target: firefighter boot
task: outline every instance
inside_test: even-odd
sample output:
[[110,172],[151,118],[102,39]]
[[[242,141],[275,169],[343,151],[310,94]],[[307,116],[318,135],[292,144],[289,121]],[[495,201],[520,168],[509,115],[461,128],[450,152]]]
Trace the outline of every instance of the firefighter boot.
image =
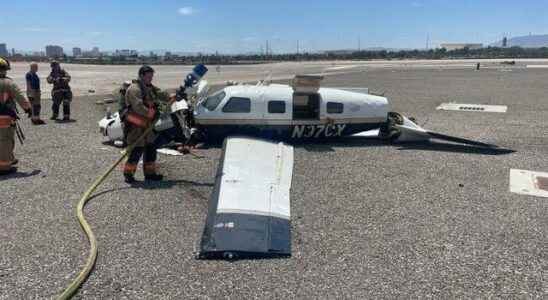
[[42,125],[47,124],[42,120],[40,118],[41,105],[33,105],[32,110],[32,116],[31,121],[33,125]]
[[70,104],[63,104],[63,121],[67,122],[70,121]]

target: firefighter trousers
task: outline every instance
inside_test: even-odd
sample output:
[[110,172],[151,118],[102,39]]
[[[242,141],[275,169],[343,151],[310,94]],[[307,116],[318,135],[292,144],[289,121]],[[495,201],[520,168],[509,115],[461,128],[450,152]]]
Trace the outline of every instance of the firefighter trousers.
[[8,171],[12,168],[12,164],[15,159],[14,155],[15,141],[15,127],[8,127],[6,128],[0,128],[0,173],[3,172]]

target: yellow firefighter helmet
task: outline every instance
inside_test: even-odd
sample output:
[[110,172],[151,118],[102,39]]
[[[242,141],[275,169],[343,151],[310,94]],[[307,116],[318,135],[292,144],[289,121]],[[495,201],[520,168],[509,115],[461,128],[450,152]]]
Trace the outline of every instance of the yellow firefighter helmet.
[[8,60],[5,58],[0,57],[0,70],[9,70],[11,69],[9,60]]

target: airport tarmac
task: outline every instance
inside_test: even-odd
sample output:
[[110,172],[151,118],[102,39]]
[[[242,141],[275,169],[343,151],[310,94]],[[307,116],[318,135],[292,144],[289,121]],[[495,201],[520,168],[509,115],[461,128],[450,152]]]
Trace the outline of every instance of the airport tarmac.
[[[209,82],[213,84],[223,84],[228,80],[243,82],[259,80],[269,78],[275,80],[287,79],[291,78],[296,74],[316,74],[333,75],[358,72],[366,70],[381,69],[475,69],[477,61],[481,63],[484,68],[507,68],[500,63],[507,60],[501,59],[480,59],[478,60],[385,60],[363,61],[326,61],[304,62],[286,62],[250,65],[210,65],[207,77]],[[124,81],[136,78],[139,66],[96,65],[62,64],[72,77],[71,87],[75,96],[100,95],[111,93],[119,88]],[[163,65],[161,66],[153,66],[156,70],[156,80],[160,88],[173,88],[179,86],[193,66],[179,66]],[[25,88],[25,75],[29,67],[29,63],[19,62],[14,62],[10,75],[21,88]],[[49,64],[40,63],[38,73],[42,80],[43,98],[51,98],[51,85],[44,82],[50,71]],[[537,68],[548,66],[548,59],[517,59],[514,68],[531,66]]]
[[[547,94],[548,71],[540,68],[526,69],[524,61],[509,67],[494,67],[475,71],[469,67],[406,67],[358,68],[352,72],[326,76],[324,86],[366,87],[389,98],[394,110],[416,118],[420,125],[433,131],[499,145],[500,149],[485,149],[444,143],[393,145],[374,141],[347,138],[336,142],[296,146],[294,174],[291,195],[292,257],[285,259],[226,261],[196,261],[193,254],[201,236],[221,149],[198,150],[203,159],[160,155],[159,163],[168,180],[157,184],[144,184],[134,189],[124,183],[120,170],[114,173],[87,206],[85,213],[98,238],[99,257],[94,271],[75,299],[288,298],[543,298],[548,296],[548,199],[509,193],[509,169],[548,171],[548,98]],[[33,127],[27,119],[22,122],[27,138],[25,146],[17,145],[16,154],[21,161],[18,175],[0,178],[0,299],[52,298],[63,290],[82,268],[89,247],[75,217],[75,206],[84,191],[120,154],[120,150],[103,144],[96,122],[104,115],[104,107],[93,104],[103,96],[90,95],[76,98],[73,106],[76,123],[62,124],[48,122],[47,126]],[[497,113],[435,110],[439,104],[448,102],[508,106],[507,113]],[[159,86],[175,87],[179,81],[162,82],[159,71]],[[170,67],[178,76],[186,74],[187,67]],[[237,80],[256,79],[260,71],[251,76],[243,72]],[[88,66],[96,72],[110,72],[110,67]],[[47,117],[50,102],[46,99],[43,109]],[[74,86],[78,85],[79,75],[74,75]],[[245,66],[259,71],[263,66]],[[123,67],[132,71],[138,67]]]

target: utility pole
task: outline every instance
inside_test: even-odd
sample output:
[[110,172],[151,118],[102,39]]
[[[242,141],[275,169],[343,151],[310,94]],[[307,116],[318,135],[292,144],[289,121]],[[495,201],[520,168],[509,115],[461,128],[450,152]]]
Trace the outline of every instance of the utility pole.
[[358,52],[361,51],[361,36],[358,36]]

